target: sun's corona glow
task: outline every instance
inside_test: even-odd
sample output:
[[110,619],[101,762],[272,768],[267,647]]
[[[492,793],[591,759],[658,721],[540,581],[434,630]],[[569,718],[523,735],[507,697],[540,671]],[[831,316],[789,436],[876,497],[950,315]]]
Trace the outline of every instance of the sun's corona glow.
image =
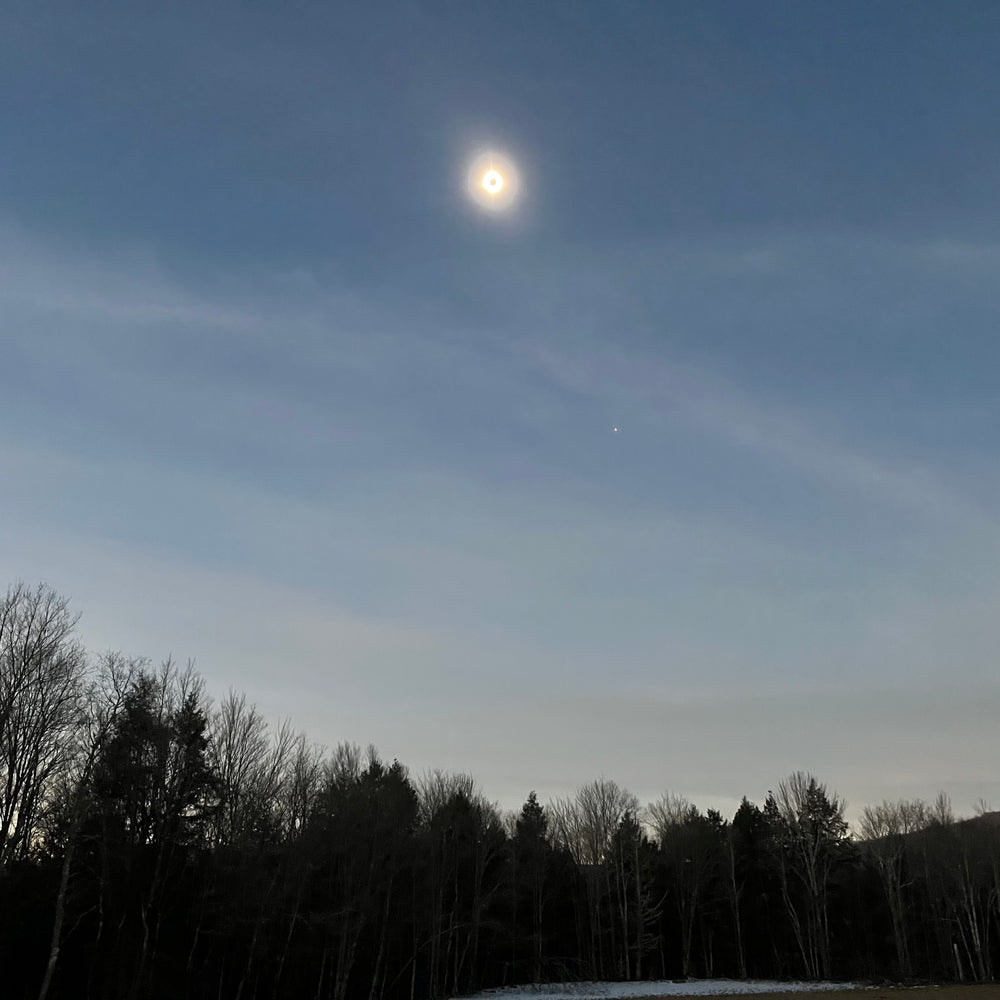
[[520,187],[520,176],[516,165],[512,159],[504,153],[492,149],[483,151],[474,157],[468,166],[466,178],[466,189],[471,200],[481,208],[494,212],[510,209],[517,200]]
[[497,194],[502,191],[504,184],[502,175],[494,169],[490,169],[484,175],[482,181],[483,188],[490,194]]

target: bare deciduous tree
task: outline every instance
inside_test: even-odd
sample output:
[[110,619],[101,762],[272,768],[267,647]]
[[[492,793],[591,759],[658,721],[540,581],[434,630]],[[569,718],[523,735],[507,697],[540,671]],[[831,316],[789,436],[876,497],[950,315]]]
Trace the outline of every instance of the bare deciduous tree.
[[905,893],[911,883],[906,872],[906,838],[926,827],[929,821],[930,810],[922,800],[900,800],[895,802],[884,801],[881,805],[864,808],[859,824],[864,850],[873,862],[880,876],[890,912],[900,974],[908,979],[912,974],[912,965],[905,919],[906,908]]
[[474,778],[470,774],[460,772],[454,773],[436,769],[426,771],[416,783],[420,809],[420,821],[425,825],[450,801],[456,796],[460,795],[471,801],[477,798]]
[[73,763],[66,773],[64,783],[64,801],[69,814],[64,842],[59,887],[57,892],[48,960],[39,993],[39,1000],[46,1000],[57,964],[61,947],[67,897],[81,822],[91,801],[91,782],[94,766],[112,731],[134,678],[144,665],[142,660],[125,658],[113,652],[102,657],[97,678],[87,689],[81,725],[77,734]]
[[692,804],[683,796],[664,791],[656,801],[648,805],[645,812],[645,823],[655,843],[662,847],[672,831],[686,823],[693,808]]
[[219,846],[231,846],[276,835],[280,789],[295,747],[295,737],[288,723],[282,724],[272,736],[266,721],[253,705],[247,705],[245,696],[230,692],[213,717],[209,747],[209,762],[220,783],[220,803],[215,822],[214,839]]
[[798,944],[807,975],[813,978],[830,977],[829,885],[832,869],[841,860],[849,829],[843,814],[847,803],[834,793],[830,793],[813,775],[798,770],[781,782],[775,799],[780,825],[780,843],[776,852],[783,896]]
[[32,590],[21,583],[9,589],[0,604],[0,867],[31,852],[55,777],[70,764],[76,730],[81,725],[81,698],[86,664],[83,649],[74,636],[78,618],[69,611],[68,601],[43,584]]
[[619,919],[607,919],[604,903],[612,899],[612,871],[610,852],[612,841],[627,813],[634,817],[639,815],[639,803],[635,796],[612,780],[601,777],[578,789],[573,800],[557,800],[549,804],[551,822],[550,833],[555,843],[568,849],[581,870],[587,889],[587,906],[589,929],[589,961],[594,975],[602,977],[614,967],[606,961],[611,958],[620,974],[628,975],[626,930]]

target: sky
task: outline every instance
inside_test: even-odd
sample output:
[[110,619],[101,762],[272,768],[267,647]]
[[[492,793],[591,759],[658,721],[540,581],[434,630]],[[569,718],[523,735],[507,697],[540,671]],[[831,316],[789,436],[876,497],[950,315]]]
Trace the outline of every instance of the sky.
[[[730,2],[220,3],[6,3],[0,35],[0,583],[44,582],[71,599],[88,649],[195,662],[215,699],[236,688],[274,720],[286,717],[320,744],[369,743],[412,768],[471,771],[488,797],[515,809],[533,788],[545,801],[604,774],[649,801],[666,790],[731,815],[743,794],[758,802],[792,770],[810,770],[858,809],[884,799],[949,793],[959,813],[1000,804],[1000,442],[1000,299],[1000,9],[994,3]],[[490,150],[518,164],[519,196],[505,212],[485,212],[466,192],[469,163]]]

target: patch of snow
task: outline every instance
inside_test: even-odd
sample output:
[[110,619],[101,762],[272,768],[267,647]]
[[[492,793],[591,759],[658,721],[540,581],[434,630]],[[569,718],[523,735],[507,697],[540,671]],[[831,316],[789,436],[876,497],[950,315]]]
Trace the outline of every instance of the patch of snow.
[[474,995],[473,1000],[627,1000],[640,997],[705,997],[787,992],[815,992],[862,988],[856,983],[810,982],[788,982],[757,980],[715,980],[631,982],[588,982],[532,985],[486,990]]

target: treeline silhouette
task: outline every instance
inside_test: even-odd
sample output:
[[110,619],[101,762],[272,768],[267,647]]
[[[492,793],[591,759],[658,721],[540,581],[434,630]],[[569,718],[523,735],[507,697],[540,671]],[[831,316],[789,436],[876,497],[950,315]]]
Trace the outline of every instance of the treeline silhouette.
[[614,781],[598,778],[567,799],[542,804],[532,792],[519,812],[507,816],[482,796],[469,775],[433,772],[414,779],[403,765],[346,743],[326,752],[286,726],[275,729],[238,693],[213,706],[197,673],[110,654],[91,662],[82,649],[68,602],[50,589],[17,585],[0,602],[0,988],[4,998],[287,998],[325,1000],[430,1000],[499,985],[559,980],[730,977],[992,980],[1000,938],[1000,826],[996,812],[956,822],[946,799],[887,803],[865,810],[856,836],[848,830],[842,801],[811,775],[794,772],[758,807],[745,798],[731,820],[670,794],[645,807]]

